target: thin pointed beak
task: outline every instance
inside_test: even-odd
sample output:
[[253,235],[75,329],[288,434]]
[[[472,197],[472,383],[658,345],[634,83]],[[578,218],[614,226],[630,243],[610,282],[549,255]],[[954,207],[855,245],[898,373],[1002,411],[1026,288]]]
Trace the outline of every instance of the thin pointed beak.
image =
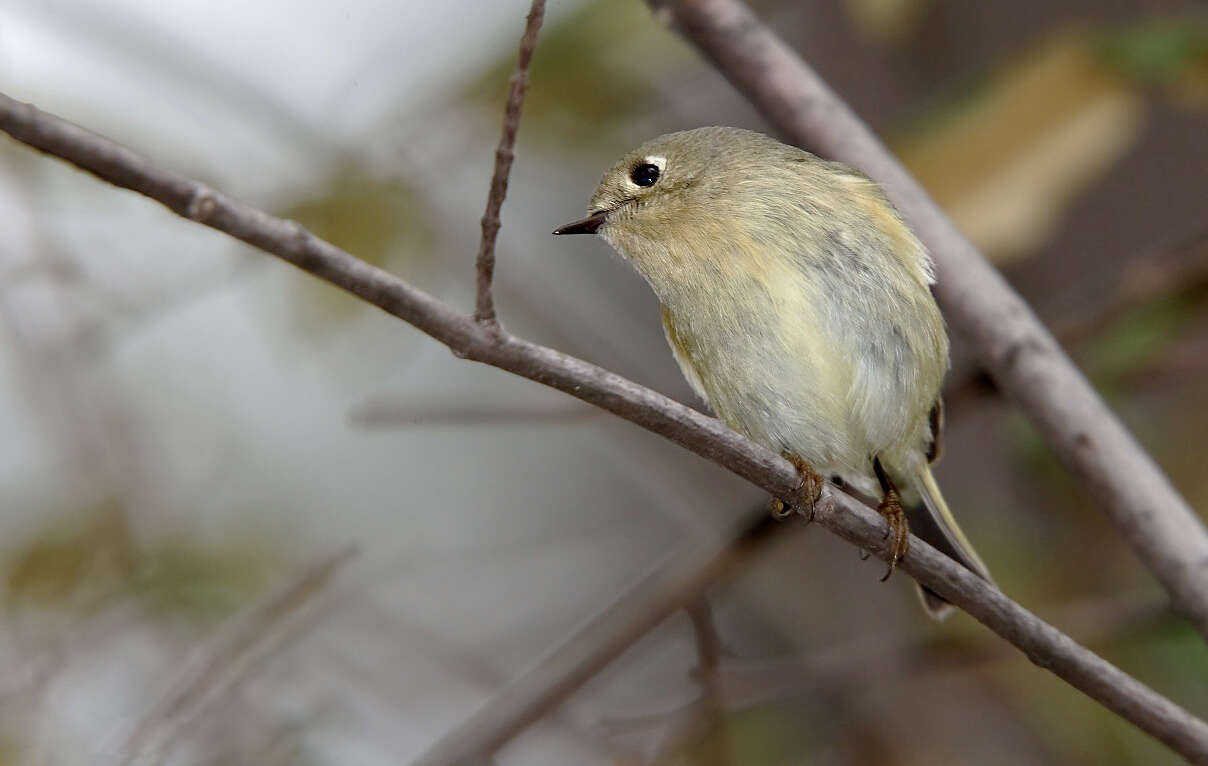
[[553,235],[586,234],[594,234],[606,222],[608,210],[599,210],[593,212],[587,217],[577,221],[564,225],[553,231]]

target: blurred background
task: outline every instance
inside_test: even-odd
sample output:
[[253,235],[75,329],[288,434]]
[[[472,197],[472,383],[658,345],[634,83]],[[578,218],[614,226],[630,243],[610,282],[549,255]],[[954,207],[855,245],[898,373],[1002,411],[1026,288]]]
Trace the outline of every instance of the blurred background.
[[[682,545],[716,534],[725,510],[764,501],[758,490],[653,435],[530,382],[460,360],[399,322],[277,261],[4,139],[0,160],[0,764],[403,764],[419,753]],[[1027,297],[1195,508],[1208,505],[1208,9],[1178,0],[761,0],[755,9],[844,95]],[[465,309],[472,308],[473,260],[506,90],[527,2],[0,0],[0,88],[311,230]],[[796,525],[708,591],[709,620],[675,615],[497,756],[499,764],[1168,764],[1178,759],[960,614],[939,627],[920,614],[905,575],[878,583],[884,567],[819,529]],[[500,241],[497,299],[507,329],[595,362],[698,407],[665,347],[652,294],[601,241],[550,238],[553,227],[580,216],[601,172],[626,150],[664,131],[717,123],[768,129],[742,98],[635,0],[552,0],[536,55]],[[978,373],[957,337],[940,484],[1005,592],[1195,713],[1208,715],[1208,654],[1088,495],[1054,459],[1034,430]],[[702,686],[695,646],[711,620],[724,657]]]

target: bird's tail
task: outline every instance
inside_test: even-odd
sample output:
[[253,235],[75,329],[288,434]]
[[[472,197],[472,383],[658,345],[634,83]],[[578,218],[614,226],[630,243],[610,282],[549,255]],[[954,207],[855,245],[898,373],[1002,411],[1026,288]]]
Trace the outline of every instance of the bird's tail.
[[[937,485],[929,467],[925,465],[914,488],[920,497],[910,497],[911,493],[904,498],[909,504],[906,511],[911,530],[916,535],[987,581],[993,582],[988,570],[954,519]],[[937,594],[919,584],[918,590],[923,607],[932,618],[939,620],[945,619],[953,609],[950,603]]]

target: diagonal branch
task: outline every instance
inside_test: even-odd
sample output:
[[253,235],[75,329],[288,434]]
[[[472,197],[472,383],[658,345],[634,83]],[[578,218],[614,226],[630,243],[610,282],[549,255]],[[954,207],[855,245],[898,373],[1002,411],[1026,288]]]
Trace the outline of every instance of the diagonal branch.
[[[0,94],[0,129],[21,142],[65,160],[106,181],[152,198],[184,217],[223,232],[270,253],[399,317],[448,346],[456,355],[495,366],[552,387],[596,405],[696,452],[777,496],[790,497],[797,490],[798,474],[786,460],[741,436],[714,419],[595,365],[483,326],[394,275],[366,263],[314,235],[295,222],[280,219],[232,199],[203,184],[159,168],[138,154],[56,117]],[[999,590],[916,538],[910,538],[910,552],[898,567],[964,610],[1027,654],[1029,658],[1193,761],[1208,763],[1208,725],[1111,665],[1006,597]],[[885,557],[886,526],[878,513],[828,486],[815,510],[816,521],[861,548]],[[551,675],[564,698],[576,685]],[[576,670],[569,662],[562,672]]]
[[789,139],[861,169],[884,186],[890,198],[935,257],[940,274],[935,292],[952,326],[963,334],[1002,390],[1019,404],[1069,469],[1085,481],[1138,555],[1169,593],[1176,609],[1190,619],[1202,636],[1208,637],[1208,532],[1185,501],[1084,379],[1025,303],[955,227],[910,174],[820,77],[739,0],[647,0],[657,16],[673,25],[689,41]]
[[526,27],[521,42],[517,63],[510,79],[501,137],[495,155],[495,164],[485,211],[481,221],[482,235],[476,261],[477,281],[475,320],[490,327],[497,325],[492,289],[495,264],[495,250],[498,233],[501,226],[500,213],[507,191],[508,182],[514,157],[514,146],[527,85],[529,68],[544,15],[545,0],[533,0],[526,22]]

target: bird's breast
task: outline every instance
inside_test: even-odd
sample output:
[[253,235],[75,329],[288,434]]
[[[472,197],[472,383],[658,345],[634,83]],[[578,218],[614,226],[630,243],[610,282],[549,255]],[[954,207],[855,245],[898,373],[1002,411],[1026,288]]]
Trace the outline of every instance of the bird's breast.
[[852,366],[825,332],[818,315],[819,303],[810,299],[815,290],[794,273],[745,274],[746,283],[721,290],[699,289],[672,293],[663,299],[662,319],[668,342],[688,382],[729,426],[776,451],[790,450],[823,465],[835,462],[838,454],[851,451],[842,443],[847,436],[845,400],[852,381]]

